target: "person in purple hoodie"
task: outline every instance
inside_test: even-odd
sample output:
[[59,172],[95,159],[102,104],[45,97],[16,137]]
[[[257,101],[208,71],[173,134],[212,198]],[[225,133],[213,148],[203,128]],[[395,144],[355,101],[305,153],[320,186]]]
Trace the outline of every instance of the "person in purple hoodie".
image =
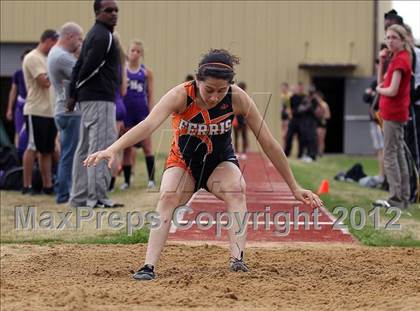
[[[142,63],[144,54],[144,50],[142,42],[138,40],[132,40],[129,46],[128,54],[127,75],[128,81],[127,92],[124,98],[124,102],[127,112],[124,123],[127,130],[135,126],[146,118],[153,105],[153,75],[151,70]],[[151,138],[149,137],[136,145],[138,147],[142,146],[145,156],[148,175],[148,188],[152,188],[155,186],[154,175],[154,157],[152,147]],[[135,147],[130,147],[124,150],[124,154],[123,169],[125,182],[121,186],[121,190],[124,190],[130,186],[130,181],[131,175],[135,162]]]
[[[27,141],[27,136],[24,124],[23,110],[27,93],[22,69],[20,69],[15,72],[13,76],[11,88],[9,94],[8,105],[6,115],[6,119],[9,121],[14,121],[15,129],[15,138],[14,142],[18,150],[22,149],[22,156],[25,149],[26,149]],[[32,49],[25,49],[21,56],[21,61],[23,61],[25,55],[29,53]],[[23,148],[18,148],[21,146]]]

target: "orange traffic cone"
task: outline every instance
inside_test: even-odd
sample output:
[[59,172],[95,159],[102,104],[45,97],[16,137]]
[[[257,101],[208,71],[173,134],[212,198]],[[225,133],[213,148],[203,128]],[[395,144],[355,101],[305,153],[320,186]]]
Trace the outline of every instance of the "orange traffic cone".
[[317,193],[318,195],[322,194],[330,192],[329,191],[329,181],[327,179],[323,179],[321,183]]

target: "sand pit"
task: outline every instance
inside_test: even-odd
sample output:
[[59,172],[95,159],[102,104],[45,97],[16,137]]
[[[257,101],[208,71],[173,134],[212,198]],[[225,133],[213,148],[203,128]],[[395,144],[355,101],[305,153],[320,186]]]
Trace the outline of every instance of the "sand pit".
[[10,244],[1,246],[1,310],[303,310],[367,310],[417,310],[420,303],[420,249],[396,248],[370,248],[356,245],[296,244],[281,244],[276,248],[248,248],[246,257],[251,273],[232,273],[227,270],[228,252],[226,248],[206,245],[202,246],[170,245],[166,248],[157,269],[158,279],[150,282],[138,282],[131,279],[131,271],[138,268],[145,255],[146,245],[72,245],[68,244],[51,246],[19,245]]

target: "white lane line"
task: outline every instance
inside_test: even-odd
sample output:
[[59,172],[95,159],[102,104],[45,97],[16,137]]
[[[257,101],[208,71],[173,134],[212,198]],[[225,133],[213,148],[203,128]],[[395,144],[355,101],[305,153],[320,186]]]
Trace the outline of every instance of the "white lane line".
[[[322,206],[321,208],[327,217],[334,223],[336,222],[336,219],[334,215],[330,213],[328,209],[325,208],[327,207]],[[342,232],[343,234],[352,236],[351,235],[348,229],[347,230],[347,226],[344,228],[345,225],[341,222],[338,222],[337,225],[340,225],[339,228]]]
[[[289,225],[293,225],[296,223],[300,226],[301,225],[306,225],[304,224],[313,225],[316,223],[312,221],[308,222],[300,221],[297,222],[291,221],[290,220]],[[184,225],[188,224],[189,222],[193,224],[197,224],[197,220],[181,220],[180,219],[179,224]],[[332,225],[335,223],[333,222],[316,222],[317,225]],[[207,221],[203,220],[199,221],[200,225],[207,225],[210,223]],[[257,221],[259,222],[255,222],[259,225],[264,225],[267,223],[263,221]],[[284,221],[278,221],[280,222],[275,222],[279,225],[284,225],[287,223]],[[223,220],[219,222],[221,223],[219,224],[225,225],[229,222]],[[254,223],[253,221],[248,221],[248,225],[253,225]],[[211,225],[216,225],[217,221],[213,220]],[[269,224],[271,225],[269,226],[274,225],[274,221],[270,221]]]
[[[252,204],[268,205],[271,204],[293,204],[300,205],[303,203],[302,202],[294,200],[263,200],[259,201],[255,200],[256,201],[247,199],[247,205]],[[196,203],[213,203],[217,204],[224,203],[223,201],[219,200],[211,200],[197,199],[193,202]]]

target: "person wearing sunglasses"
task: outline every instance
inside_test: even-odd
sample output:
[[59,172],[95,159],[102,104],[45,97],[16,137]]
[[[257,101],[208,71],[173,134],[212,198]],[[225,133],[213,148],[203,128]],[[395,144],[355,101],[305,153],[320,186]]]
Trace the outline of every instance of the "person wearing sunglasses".
[[74,156],[73,169],[72,189],[69,204],[74,207],[82,206],[95,207],[116,207],[117,205],[110,200],[107,194],[112,174],[105,164],[87,170],[82,166],[82,162],[88,154],[108,147],[117,139],[115,113],[115,91],[119,86],[120,55],[118,46],[112,35],[118,19],[118,9],[117,2],[113,0],[95,0],[93,6],[96,18],[96,22],[87,34],[81,49],[80,56],[73,70],[67,107],[69,111],[74,110],[77,102],[77,109],[81,111],[82,117],[80,131],[80,140]]

